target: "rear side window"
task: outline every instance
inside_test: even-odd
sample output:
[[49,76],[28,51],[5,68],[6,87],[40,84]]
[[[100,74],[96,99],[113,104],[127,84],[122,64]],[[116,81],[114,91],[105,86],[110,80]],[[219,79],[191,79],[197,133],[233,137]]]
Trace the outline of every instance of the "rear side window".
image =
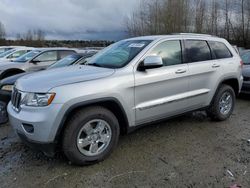
[[162,57],[163,63],[164,66],[168,66],[181,64],[182,62],[182,53],[180,41],[167,41],[163,42],[158,45],[151,51],[149,55],[156,55]]
[[206,41],[196,40],[186,40],[185,43],[186,54],[188,59],[188,62],[195,62],[211,60],[212,58],[210,49]]
[[59,51],[59,59],[61,59],[69,55],[75,54],[77,52],[70,50],[63,50]]
[[226,45],[220,42],[208,41],[210,42],[208,42],[211,49],[213,53],[213,54],[217,60],[218,59],[228,58],[232,57],[232,53],[229,50]]

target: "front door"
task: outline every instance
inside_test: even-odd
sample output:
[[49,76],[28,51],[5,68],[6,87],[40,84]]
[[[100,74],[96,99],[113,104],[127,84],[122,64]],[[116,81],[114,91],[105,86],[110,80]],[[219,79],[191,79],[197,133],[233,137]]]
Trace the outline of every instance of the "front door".
[[182,55],[181,42],[178,40],[165,41],[160,43],[149,52],[147,56],[157,55],[162,57],[163,62],[164,66],[160,68],[150,69],[143,71],[135,70],[135,102],[136,120],[136,124],[140,124],[152,121],[174,115],[186,111],[187,104],[185,99],[186,99],[188,87],[188,65],[182,63]]

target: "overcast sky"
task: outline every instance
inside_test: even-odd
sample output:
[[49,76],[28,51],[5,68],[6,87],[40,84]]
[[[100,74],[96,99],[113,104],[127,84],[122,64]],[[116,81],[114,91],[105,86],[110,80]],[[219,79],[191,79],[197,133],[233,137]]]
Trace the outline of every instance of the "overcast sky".
[[30,29],[41,29],[47,32],[46,39],[96,39],[117,40],[126,37],[125,34],[124,20],[135,8],[138,2],[137,0],[0,0],[0,21],[4,24],[8,37],[15,37],[17,33],[25,33]]

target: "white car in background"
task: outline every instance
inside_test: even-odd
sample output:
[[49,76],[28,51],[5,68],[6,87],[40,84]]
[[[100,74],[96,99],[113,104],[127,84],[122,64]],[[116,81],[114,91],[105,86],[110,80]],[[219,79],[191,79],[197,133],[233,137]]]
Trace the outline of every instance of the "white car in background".
[[5,52],[13,49],[16,48],[25,47],[23,46],[0,46],[0,54],[4,53]]
[[0,63],[8,61],[12,61],[21,56],[35,49],[36,48],[26,47],[17,47],[19,48],[14,48],[5,52],[1,53],[0,56]]

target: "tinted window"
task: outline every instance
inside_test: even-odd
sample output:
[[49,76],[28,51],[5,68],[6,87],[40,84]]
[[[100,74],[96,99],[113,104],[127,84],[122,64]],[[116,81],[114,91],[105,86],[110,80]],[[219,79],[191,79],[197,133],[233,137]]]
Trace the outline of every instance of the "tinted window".
[[57,51],[47,51],[43,53],[34,59],[36,61],[42,62],[51,61],[56,61],[57,59]]
[[68,51],[66,50],[64,51],[59,51],[59,55],[60,59],[61,59],[69,55],[75,54],[77,52],[69,50]]
[[212,51],[213,52],[216,59],[220,59],[233,57],[232,56],[232,55],[228,48],[227,49],[226,45],[220,42],[215,42],[212,41],[208,42]]
[[182,63],[182,59],[181,46],[180,41],[165,41],[167,42],[163,42],[154,48],[150,53],[150,55],[154,55],[161,56],[163,61],[164,66],[167,66],[180,64]]
[[185,41],[185,45],[188,61],[191,62],[195,62],[211,60],[211,53],[206,41],[192,40],[187,40]]

